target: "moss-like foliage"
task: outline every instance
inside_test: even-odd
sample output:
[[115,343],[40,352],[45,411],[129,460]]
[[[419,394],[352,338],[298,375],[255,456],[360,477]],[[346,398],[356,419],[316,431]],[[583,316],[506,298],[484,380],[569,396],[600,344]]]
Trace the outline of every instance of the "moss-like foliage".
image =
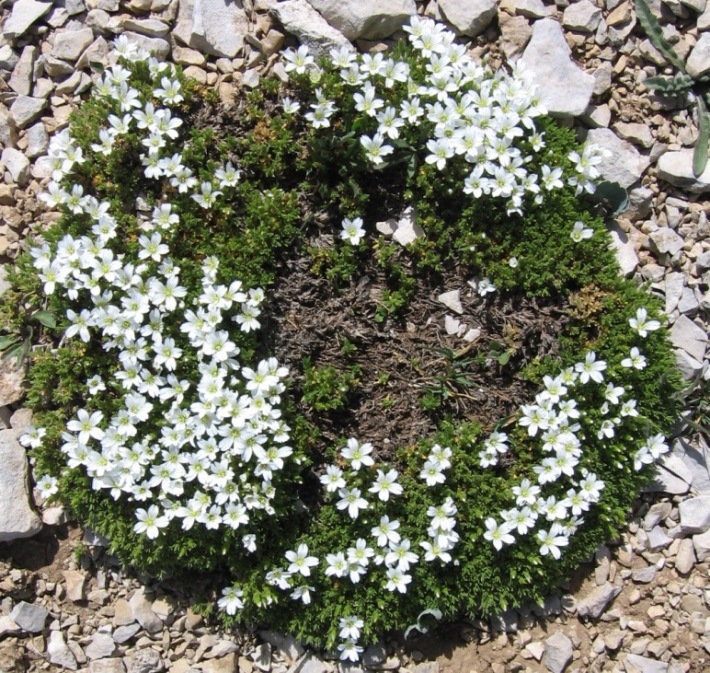
[[[109,538],[112,552],[134,569],[188,581],[196,572],[214,576],[217,596],[225,586],[238,587],[240,609],[219,614],[226,623],[266,624],[312,644],[334,648],[341,640],[341,619],[362,618],[360,645],[375,641],[387,630],[407,628],[424,609],[438,609],[445,618],[490,613],[541,599],[622,526],[635,496],[653,471],[641,447],[670,430],[678,411],[675,393],[681,388],[664,327],[643,335],[631,326],[645,308],[649,320],[660,317],[660,303],[619,274],[604,223],[572,180],[576,168],[569,154],[580,151],[572,132],[539,114],[534,122],[545,148],[533,151],[529,132],[518,141],[530,175],[558,167],[564,182],[536,198],[532,189],[515,209],[503,198],[461,190],[472,164],[461,156],[452,157],[443,171],[427,159],[427,136],[434,124],[403,128],[390,161],[372,166],[360,137],[374,134],[373,118],[362,114],[336,69],[324,64],[317,77],[297,76],[287,88],[268,80],[227,111],[204,99],[175,71],[185,97],[171,108],[184,122],[160,156],[178,153],[197,179],[189,191],[145,175],[145,133],[135,126],[117,139],[107,157],[94,148],[116,102],[97,94],[72,119],[71,138],[89,159],[58,176],[68,193],[75,184],[107,206],[116,223],[116,237],[107,244],[126,263],[139,264],[145,225],[155,207],[169,202],[180,221],[165,237],[186,293],[177,309],[165,316],[165,332],[184,350],[177,372],[194,387],[203,376],[206,360],[179,329],[186,312],[205,302],[205,264],[215,257],[220,265],[212,282],[265,290],[261,330],[228,329],[242,368],[271,356],[276,333],[296,317],[271,315],[270,295],[301,273],[341,312],[337,299],[382,274],[378,293],[361,292],[363,320],[381,340],[393,330],[424,330],[425,324],[407,326],[423,288],[433,296],[457,278],[485,278],[510,305],[539,306],[558,318],[553,350],[522,358],[514,333],[508,343],[457,345],[444,354],[438,393],[429,380],[416,402],[435,428],[412,441],[375,447],[376,463],[354,464],[342,425],[365,383],[367,339],[360,332],[337,336],[333,360],[321,364],[315,352],[291,369],[276,403],[289,430],[290,457],[274,476],[268,507],[254,505],[244,526],[183,525],[175,513],[156,537],[136,529],[137,511],[171,499],[154,484],[146,501],[103,483],[91,467],[67,464],[68,423],[82,410],[100,411],[107,422],[122,411],[126,391],[117,377],[124,366],[94,324],[91,339],[62,336],[76,322],[68,312],[93,308],[88,290],[47,292],[47,279],[28,252],[19,259],[0,309],[5,332],[26,335],[33,324],[27,403],[46,434],[32,446],[37,474],[58,477],[57,495],[78,519]],[[554,529],[555,516],[539,514],[539,521],[498,548],[489,532],[517,504],[513,489],[526,479],[538,483],[540,462],[556,452],[543,447],[544,424],[535,434],[523,423],[524,409],[499,419],[478,417],[472,404],[458,415],[449,398],[468,399],[473,372],[496,371],[531,392],[529,402],[567,369],[569,393],[580,413],[561,425],[580,441],[574,469],[540,485],[549,505],[534,503],[538,512],[583,490],[588,477],[600,490],[577,517],[571,500],[559,521],[565,525],[557,555],[545,550],[538,532]],[[62,219],[41,235],[51,258],[68,235],[91,237],[96,219],[64,202]],[[386,516],[399,522],[398,537],[409,541],[418,561],[398,564],[407,581],[400,589],[394,576],[396,545],[378,547],[373,529]],[[425,562],[433,509],[452,502],[456,542],[437,557]],[[375,231],[375,222],[398,216],[411,206],[425,235],[404,249]],[[302,113],[283,112],[285,95],[312,106],[316,90],[340,107],[327,126],[315,129]],[[337,504],[346,497],[324,488],[323,476],[332,465],[341,467],[349,490],[358,489],[369,503],[353,516]],[[230,161],[241,175],[209,209],[192,197]],[[144,103],[165,104],[155,92],[161,79],[145,61],[124,63]],[[175,411],[172,399],[155,396],[152,415],[135,436],[160,451],[162,420]],[[355,558],[358,539],[372,551],[359,569],[327,573],[337,552]],[[395,469],[402,492],[383,499],[370,490],[380,473]],[[425,63],[415,49],[400,45],[392,57],[408,64],[412,78],[425,76]],[[366,234],[355,246],[340,236],[342,218],[363,218]],[[506,433],[506,448],[487,465],[481,455],[494,432]],[[319,562],[307,573],[293,570],[291,555],[302,546]],[[601,385],[583,374],[588,353],[606,364]],[[305,291],[301,301],[327,327],[332,316]],[[439,479],[422,474],[443,448],[450,450]],[[395,80],[385,95],[396,105],[408,96],[408,81]],[[402,359],[393,352],[390,371],[379,371],[376,384],[385,391]],[[228,464],[238,488],[248,460],[232,455]],[[34,317],[40,309],[56,317],[58,328],[40,327]],[[636,347],[646,359],[644,368],[622,365]],[[389,397],[378,407],[383,423],[397,401]],[[86,381],[98,375],[106,387],[89,394]],[[415,376],[425,365],[419,355],[406,363]],[[147,258],[144,275],[159,275],[158,263]],[[185,484],[186,497],[199,491],[194,481]],[[234,383],[238,394],[247,395],[246,380]],[[283,587],[268,573],[288,574]],[[489,299],[472,293],[472,301],[483,307]],[[183,454],[197,451],[195,442],[187,442]],[[243,534],[259,537],[251,549]],[[424,357],[443,358],[433,347]],[[488,74],[501,87],[505,76]]]

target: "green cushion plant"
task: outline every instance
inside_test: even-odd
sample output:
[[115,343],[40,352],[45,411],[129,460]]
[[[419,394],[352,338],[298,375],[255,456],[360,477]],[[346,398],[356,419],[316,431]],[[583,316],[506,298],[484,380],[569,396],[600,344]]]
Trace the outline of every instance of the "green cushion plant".
[[[491,613],[541,599],[617,530],[667,444],[679,382],[656,300],[620,276],[603,223],[590,206],[599,155],[546,115],[524,73],[477,65],[440,25],[412,17],[408,39],[389,54],[362,55],[343,49],[316,60],[305,47],[284,54],[289,84],[269,80],[225,110],[172,67],[117,40],[121,61],[101,75],[92,96],[51,144],[52,178],[44,198],[64,213],[19,259],[1,310],[8,336],[44,325],[28,374],[28,401],[36,421],[25,437],[44,494],[67,503],[73,515],[107,537],[122,562],[161,577],[187,578],[201,572],[214,578],[219,616],[227,623],[266,624],[351,660],[388,630],[406,628],[425,611],[445,617]],[[465,306],[446,333],[436,294],[458,288]],[[416,240],[402,246],[394,240],[406,212],[420,229]],[[406,341],[420,349],[397,350]]]

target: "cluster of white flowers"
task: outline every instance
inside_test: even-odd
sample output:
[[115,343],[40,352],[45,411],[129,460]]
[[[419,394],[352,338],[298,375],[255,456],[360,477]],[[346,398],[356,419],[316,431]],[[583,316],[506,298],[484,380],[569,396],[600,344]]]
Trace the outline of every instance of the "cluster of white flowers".
[[[498,550],[517,541],[514,533],[521,537],[535,533],[540,545],[540,554],[561,558],[560,548],[567,545],[570,538],[582,523],[582,515],[600,499],[605,483],[581,465],[585,433],[581,423],[583,417],[574,393],[584,400],[590,391],[584,385],[599,386],[603,391],[604,401],[599,411],[602,419],[595,431],[598,440],[611,439],[617,435],[625,419],[637,417],[636,399],[626,398],[626,388],[605,380],[606,362],[597,358],[595,352],[588,352],[584,360],[563,371],[556,377],[544,376],[544,389],[536,397],[534,404],[522,405],[517,425],[527,429],[528,437],[540,440],[543,454],[548,454],[533,469],[536,476],[536,484],[526,478],[513,489],[515,507],[499,512],[500,521],[492,516],[486,519],[484,537]],[[664,436],[657,434],[646,440],[634,455],[634,470],[639,470],[658,459],[669,450]],[[507,433],[495,431],[484,441],[484,449],[479,453],[480,465],[485,468],[497,465],[500,456],[509,450]],[[640,308],[628,324],[642,337],[660,328],[660,321],[649,320],[646,309]],[[635,345],[628,356],[620,362],[625,369],[644,369],[646,361]],[[562,480],[569,486],[562,500],[545,491]]]
[[[574,174],[565,179],[562,168],[543,165],[539,175],[528,168],[534,154],[545,149],[544,135],[536,132],[534,118],[546,112],[528,75],[516,65],[510,74],[503,71],[493,73],[468,55],[464,46],[455,42],[455,35],[430,19],[413,16],[404,28],[424,67],[414,69],[406,61],[397,61],[383,53],[359,54],[345,46],[331,50],[329,68],[338,72],[343,83],[353,91],[351,102],[329,100],[321,87],[315,89],[315,99],[305,117],[315,129],[329,128],[340,107],[352,106],[369,121],[370,132],[359,136],[366,158],[374,165],[380,165],[397,150],[390,141],[397,140],[408,127],[422,127],[428,137],[420,150],[426,150],[425,162],[443,170],[455,157],[461,157],[472,167],[462,186],[463,192],[478,198],[485,194],[505,201],[509,212],[522,213],[525,197],[530,194],[535,203],[543,202],[544,193],[571,184],[579,191],[594,192],[594,179],[599,177],[598,165],[602,158],[601,150],[587,145],[582,154],[571,152],[569,158],[575,166]],[[285,52],[285,70],[308,75],[313,83],[320,83],[323,74],[305,45]],[[295,113],[292,101],[286,100],[283,108]],[[403,96],[392,89],[397,84],[408,93]]]
[[[210,256],[203,261],[201,292],[191,307],[184,304],[189,290],[180,283],[180,269],[170,256],[170,242],[181,216],[169,202],[155,203],[150,219],[138,214],[139,230],[137,259],[128,259],[108,202],[100,202],[76,183],[67,190],[61,184],[77,164],[87,160],[68,130],[53,137],[50,150],[53,174],[44,199],[53,206],[63,206],[89,221],[91,234],[75,238],[67,233],[54,247],[44,243],[30,250],[47,296],[59,291],[82,308],[68,309],[65,339],[100,340],[105,352],[115,352],[117,367],[109,382],[94,374],[87,382],[88,399],[107,390],[121,401],[111,418],[87,404],[67,423],[62,447],[69,468],[84,468],[95,489],[109,489],[114,500],[123,497],[146,506],[136,508],[135,531],[156,539],[173,518],[186,530],[197,524],[209,529],[243,527],[245,548],[255,550],[255,535],[247,531],[252,509],[273,513],[274,479],[292,455],[288,427],[281,418],[280,403],[287,371],[272,357],[250,366],[238,362],[239,349],[232,339],[228,319],[244,332],[258,329],[263,290],[243,288],[239,280],[218,284],[219,259]],[[122,117],[111,114],[94,152],[110,156],[116,138],[135,129],[147,151],[142,157],[147,178],[168,180],[179,193],[189,193],[202,208],[210,208],[223,191],[235,186],[240,175],[230,163],[217,170],[212,181],[199,183],[178,153],[166,156],[181,124],[168,107],[181,102],[180,85],[170,67],[119,41],[119,49],[130,60],[147,60],[155,83],[151,97],[167,106],[157,108],[130,85],[132,71],[120,65],[110,68],[98,83],[95,94],[110,100]],[[198,366],[199,379],[189,381],[181,378],[187,351]],[[26,434],[26,444],[39,446],[45,430],[37,428]],[[56,480],[50,477],[40,482],[46,495],[56,491]]]

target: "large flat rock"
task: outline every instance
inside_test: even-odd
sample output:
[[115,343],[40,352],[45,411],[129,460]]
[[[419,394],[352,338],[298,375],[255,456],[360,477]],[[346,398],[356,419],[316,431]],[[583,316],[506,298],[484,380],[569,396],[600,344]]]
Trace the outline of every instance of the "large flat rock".
[[532,80],[538,87],[541,100],[553,117],[567,118],[581,115],[588,108],[595,86],[595,78],[581,69],[571,58],[571,53],[559,23],[553,19],[543,19],[533,24],[532,37],[519,62],[532,74]]
[[40,518],[30,505],[31,498],[29,486],[28,471],[28,463],[25,449],[17,442],[15,430],[1,430],[0,435],[0,542],[29,537],[38,533],[43,526]]

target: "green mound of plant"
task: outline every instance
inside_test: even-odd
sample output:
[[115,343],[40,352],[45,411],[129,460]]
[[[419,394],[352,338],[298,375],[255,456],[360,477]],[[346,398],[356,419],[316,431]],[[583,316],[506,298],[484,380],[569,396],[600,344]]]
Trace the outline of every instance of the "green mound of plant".
[[[25,436],[44,495],[66,502],[75,517],[108,537],[122,562],[162,577],[214,576],[220,614],[226,624],[269,625],[351,660],[386,631],[414,625],[423,611],[449,618],[494,612],[541,599],[622,525],[636,492],[649,479],[677,411],[672,400],[680,385],[656,301],[619,275],[603,223],[590,208],[599,155],[546,116],[523,72],[489,71],[437,24],[412,17],[408,40],[389,53],[359,54],[342,48],[317,62],[304,46],[285,55],[290,84],[267,81],[228,110],[205,98],[179,70],[117,40],[120,62],[103,73],[69,128],[53,138],[50,153],[53,175],[44,198],[64,214],[19,259],[1,309],[9,347],[17,356],[29,337],[28,401],[36,423]],[[402,400],[386,391],[403,372],[433,372],[413,397],[428,430],[414,441],[378,440],[344,431],[347,422],[384,423]],[[465,300],[500,337],[479,343],[425,323],[432,292],[449,290],[455,279],[468,279]],[[305,313],[327,335],[334,315],[353,308],[363,332],[333,336],[331,361],[317,351],[285,367],[290,352],[321,330],[298,328]],[[430,347],[416,357],[393,355],[368,384],[369,344],[392,334],[433,334]],[[530,397],[496,419],[476,409],[498,391],[475,384],[483,374]],[[516,311],[553,324],[545,351],[530,353],[512,321]],[[360,417],[347,412],[373,390],[384,391],[382,401]],[[359,291],[379,273],[378,292]],[[400,237],[410,230],[420,233],[404,246]]]

